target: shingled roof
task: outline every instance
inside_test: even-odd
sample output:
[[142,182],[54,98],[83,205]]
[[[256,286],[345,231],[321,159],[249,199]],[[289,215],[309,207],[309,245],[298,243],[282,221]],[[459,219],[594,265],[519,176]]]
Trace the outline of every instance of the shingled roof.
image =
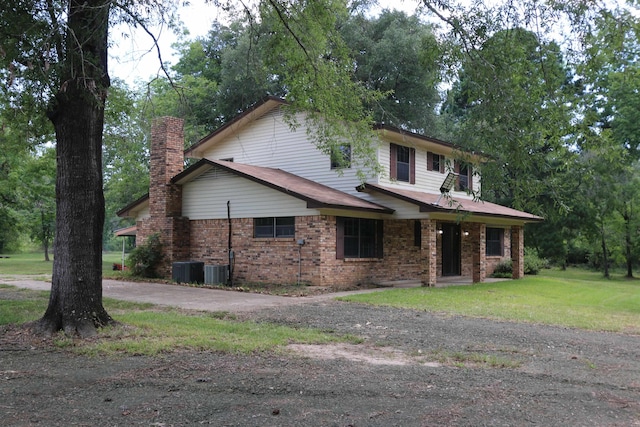
[[417,205],[421,212],[466,213],[473,215],[505,218],[510,219],[527,222],[534,222],[543,221],[542,217],[493,203],[478,200],[464,199],[456,199],[452,201],[435,193],[430,193],[380,185],[376,184],[366,183],[359,187],[359,191],[372,192],[378,192]]
[[307,202],[307,207],[316,209],[327,208],[352,210],[391,214],[394,210],[304,178],[279,169],[257,166],[219,160],[202,159],[198,162],[172,179],[172,183],[183,184],[188,182],[213,167],[217,167]]

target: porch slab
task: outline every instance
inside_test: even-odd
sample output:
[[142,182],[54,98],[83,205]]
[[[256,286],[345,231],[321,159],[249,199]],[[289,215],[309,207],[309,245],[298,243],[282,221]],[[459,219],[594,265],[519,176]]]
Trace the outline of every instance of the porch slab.
[[[437,278],[436,287],[442,287],[458,285],[472,285],[473,283],[472,277],[462,276],[443,276]],[[508,278],[486,278],[483,283],[489,283],[500,282],[504,281],[513,280]]]
[[[465,285],[472,285],[473,283],[472,277],[462,276],[439,276],[437,280],[435,287],[441,287]],[[377,283],[375,285],[382,287],[405,288],[421,287],[422,285],[421,281],[417,279],[409,279],[405,280],[385,281]],[[497,278],[486,278],[484,283],[488,283],[504,281],[513,279]]]
[[377,286],[383,287],[404,288],[421,287],[422,285],[421,281],[417,279],[410,279],[406,280],[385,281],[376,283]]

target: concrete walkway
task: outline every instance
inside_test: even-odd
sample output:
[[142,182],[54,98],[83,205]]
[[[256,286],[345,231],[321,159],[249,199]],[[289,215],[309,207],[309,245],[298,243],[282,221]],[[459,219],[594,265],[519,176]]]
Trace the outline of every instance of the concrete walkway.
[[[264,308],[306,303],[332,299],[339,296],[380,291],[385,288],[370,289],[359,291],[351,291],[304,297],[288,297],[233,291],[182,286],[176,285],[156,283],[130,282],[106,279],[103,282],[103,296],[114,299],[176,307],[187,309],[217,312],[215,311],[238,312],[249,311]],[[43,280],[40,277],[36,279],[25,276],[0,276],[0,283],[18,287],[37,290],[51,290],[51,283]]]

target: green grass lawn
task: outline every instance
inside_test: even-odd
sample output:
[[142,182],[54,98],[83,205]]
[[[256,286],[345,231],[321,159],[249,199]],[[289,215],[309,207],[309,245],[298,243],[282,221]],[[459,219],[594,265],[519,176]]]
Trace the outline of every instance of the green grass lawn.
[[580,269],[569,269],[565,271],[555,270],[543,270],[539,276],[529,276],[520,280],[440,288],[421,288],[397,289],[367,294],[362,294],[339,298],[346,301],[430,311],[458,315],[564,326],[593,330],[621,332],[640,334],[640,280],[627,280],[618,275],[612,279],[604,279],[601,273]]
[[[45,261],[43,253],[26,253],[22,254],[5,254],[0,260],[0,274],[7,275],[50,275],[52,270],[52,261]],[[53,261],[53,257],[49,258]]]
[[[115,326],[101,329],[98,340],[77,341],[62,334],[54,338],[53,343],[59,347],[70,348],[77,352],[90,355],[111,354],[153,355],[182,349],[195,350],[209,350],[246,353],[258,351],[275,351],[290,343],[324,343],[342,341],[356,343],[362,340],[352,336],[339,336],[315,329],[286,327],[278,325],[235,320],[233,316],[226,313],[188,311],[129,302],[105,298],[103,302],[106,309],[119,324]],[[46,310],[49,292],[20,289],[0,284],[0,291],[6,291],[11,298],[1,298],[4,293],[0,292],[0,325],[19,324],[39,319]]]
[[[0,275],[51,275],[53,264],[53,256],[50,256],[51,261],[44,261],[44,253],[22,253],[20,254],[7,254],[0,258]],[[105,252],[103,255],[103,276],[108,277],[118,277],[122,272],[113,271],[113,263],[122,263],[122,252]]]
[[[148,304],[139,304],[105,298],[103,302],[106,309],[119,325],[100,330],[100,339],[77,342],[61,334],[53,339],[58,347],[71,347],[76,351],[87,354],[137,354],[155,355],[163,352],[186,349],[244,352],[275,350],[292,342],[301,343],[322,343],[338,341],[359,342],[358,338],[351,336],[338,336],[313,329],[284,327],[277,325],[237,321],[226,313],[206,313],[159,307]],[[16,288],[0,283],[0,325],[21,324],[39,319],[47,308],[49,291],[36,291]],[[42,253],[9,255],[5,258],[0,258],[0,275],[35,275],[44,278],[51,275],[53,262],[45,262]],[[103,277],[122,277],[124,272],[112,270],[113,263],[121,263],[121,252],[103,253]]]
[[[640,334],[640,279],[627,280],[619,274],[610,279],[604,279],[601,273],[581,269],[543,270],[539,276],[529,276],[520,280],[441,288],[394,289],[339,298],[344,301],[399,307],[456,315],[545,324],[592,330]],[[79,344],[62,336],[56,340],[59,345],[77,346],[80,351],[91,353],[155,354],[181,348],[248,352],[275,349],[290,342],[317,343],[340,340],[358,341],[353,337],[338,337],[315,330],[287,328],[275,325],[240,322],[224,313],[204,313],[183,311],[105,299],[105,308],[118,321],[125,325],[106,329],[100,333],[105,339]],[[46,311],[48,292],[11,289],[11,297],[0,298],[0,325],[18,324],[38,319]],[[41,260],[40,255],[19,255],[8,259],[0,259],[0,274],[50,274],[52,265]],[[112,263],[119,261],[120,253],[111,253],[104,257],[104,272],[123,274],[111,270]]]

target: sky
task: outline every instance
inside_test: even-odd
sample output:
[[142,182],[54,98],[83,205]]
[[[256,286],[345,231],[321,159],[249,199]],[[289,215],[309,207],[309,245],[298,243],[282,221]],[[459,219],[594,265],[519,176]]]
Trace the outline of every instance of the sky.
[[[108,66],[111,78],[118,78],[123,80],[131,86],[135,85],[136,80],[147,81],[158,74],[162,75],[157,52],[149,35],[141,31],[131,34],[129,27],[118,27],[111,33],[113,45],[111,46]],[[225,15],[214,6],[210,4],[206,4],[204,0],[190,0],[190,5],[181,7],[179,12],[182,21],[189,32],[187,39],[193,39],[207,34],[215,20],[225,21]],[[176,63],[178,59],[171,45],[178,41],[178,37],[169,28],[160,28],[153,31],[158,39],[162,57],[164,62]],[[409,14],[413,14],[418,4],[418,0],[379,0],[380,9],[395,9],[402,10]]]

